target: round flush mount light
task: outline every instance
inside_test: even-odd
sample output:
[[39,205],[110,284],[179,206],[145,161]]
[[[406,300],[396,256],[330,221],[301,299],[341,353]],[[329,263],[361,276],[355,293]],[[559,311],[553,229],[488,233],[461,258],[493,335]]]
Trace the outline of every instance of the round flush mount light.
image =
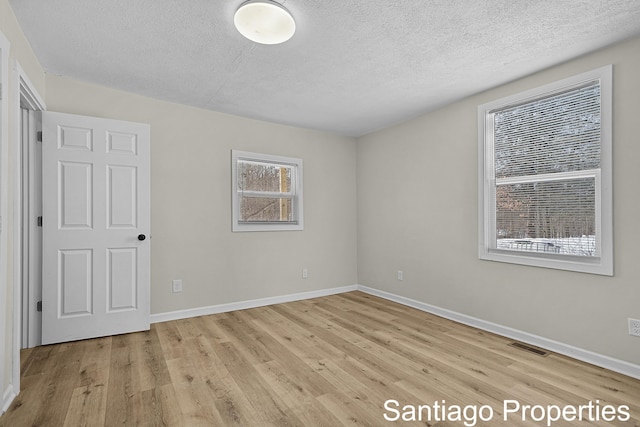
[[257,43],[266,44],[277,44],[282,43],[290,39],[295,32],[296,27],[295,22],[288,10],[278,3],[268,0],[249,0],[241,5],[236,12],[234,18],[234,23],[239,32],[245,37]]

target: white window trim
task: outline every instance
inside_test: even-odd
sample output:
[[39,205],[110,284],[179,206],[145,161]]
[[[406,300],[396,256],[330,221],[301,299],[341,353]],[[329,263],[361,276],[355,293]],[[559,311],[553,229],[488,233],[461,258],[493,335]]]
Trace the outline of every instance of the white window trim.
[[[303,159],[234,150],[232,151],[232,232],[269,231],[298,231],[304,229],[303,217]],[[274,196],[291,198],[293,201],[294,216],[296,217],[296,223],[244,223],[239,221],[239,212],[240,206],[238,194],[237,169],[237,164],[239,160],[294,166],[297,173],[293,180],[293,187],[291,191],[287,193],[273,193]],[[266,195],[262,191],[259,195]]]
[[[478,244],[479,259],[604,275],[613,276],[612,151],[612,64],[537,88],[536,88],[478,106]],[[599,177],[600,189],[596,191],[596,213],[597,232],[600,245],[600,257],[576,257],[545,255],[530,253],[499,250],[495,248],[495,184],[493,168],[493,125],[490,112],[514,105],[550,96],[556,93],[579,87],[598,80],[601,87],[601,165]],[[584,171],[588,175],[593,172]]]

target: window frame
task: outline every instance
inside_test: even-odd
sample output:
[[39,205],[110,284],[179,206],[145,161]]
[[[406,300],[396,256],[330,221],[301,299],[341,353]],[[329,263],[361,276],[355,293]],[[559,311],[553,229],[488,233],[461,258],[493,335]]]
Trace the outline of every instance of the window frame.
[[[232,150],[232,186],[231,190],[232,206],[232,232],[287,231],[297,231],[304,230],[303,213],[303,159],[265,154],[235,150]],[[243,222],[239,220],[240,208],[240,192],[238,189],[238,163],[241,161],[246,161],[279,165],[292,168],[292,186],[291,191],[285,193],[252,191],[251,196],[276,197],[281,195],[292,200],[292,209],[294,221],[286,222]]]
[[[478,255],[481,260],[486,260],[603,275],[613,276],[613,220],[612,197],[612,64],[603,67],[493,101],[478,106]],[[554,96],[564,92],[578,88],[597,81],[600,85],[601,116],[600,145],[600,170],[596,174],[596,236],[598,256],[589,257],[560,255],[497,249],[496,228],[496,190],[497,186],[495,175],[493,129],[493,114],[497,111],[518,105]],[[577,176],[594,174],[590,171],[586,173],[578,172],[564,174]],[[555,179],[565,179],[558,175]]]

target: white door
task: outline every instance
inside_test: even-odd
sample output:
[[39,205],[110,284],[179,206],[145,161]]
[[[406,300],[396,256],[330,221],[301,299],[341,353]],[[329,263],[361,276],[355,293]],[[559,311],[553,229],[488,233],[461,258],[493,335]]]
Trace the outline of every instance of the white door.
[[150,275],[150,132],[149,125],[51,112],[42,112],[43,141],[42,145],[43,199],[42,344],[48,344],[150,329],[149,287]]

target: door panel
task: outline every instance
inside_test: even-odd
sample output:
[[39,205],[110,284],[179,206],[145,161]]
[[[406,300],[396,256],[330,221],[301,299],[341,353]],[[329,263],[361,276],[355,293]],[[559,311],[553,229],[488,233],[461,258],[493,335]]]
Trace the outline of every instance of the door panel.
[[138,216],[137,209],[137,168],[129,166],[108,166],[107,199],[108,229],[121,228],[136,229]]
[[93,209],[93,168],[91,163],[58,162],[59,170],[58,178],[59,186],[57,190],[59,198],[59,206],[61,210],[59,215],[60,223],[59,225],[60,229],[67,229],[71,228],[80,229],[92,229]]
[[93,311],[92,306],[93,274],[92,276],[93,257],[93,253],[91,249],[83,250],[61,250],[58,252],[59,256],[59,271],[58,292],[60,296],[59,301],[58,314],[59,318],[91,315]]
[[108,251],[109,255],[108,262],[108,284],[109,304],[107,310],[109,312],[128,310],[135,310],[137,306],[136,298],[138,285],[137,280],[137,248],[113,248]]
[[43,308],[42,343],[47,344],[149,329],[149,303],[150,239],[138,240],[138,234],[148,235],[150,230],[149,169],[149,125],[50,112],[42,112],[43,138]]

